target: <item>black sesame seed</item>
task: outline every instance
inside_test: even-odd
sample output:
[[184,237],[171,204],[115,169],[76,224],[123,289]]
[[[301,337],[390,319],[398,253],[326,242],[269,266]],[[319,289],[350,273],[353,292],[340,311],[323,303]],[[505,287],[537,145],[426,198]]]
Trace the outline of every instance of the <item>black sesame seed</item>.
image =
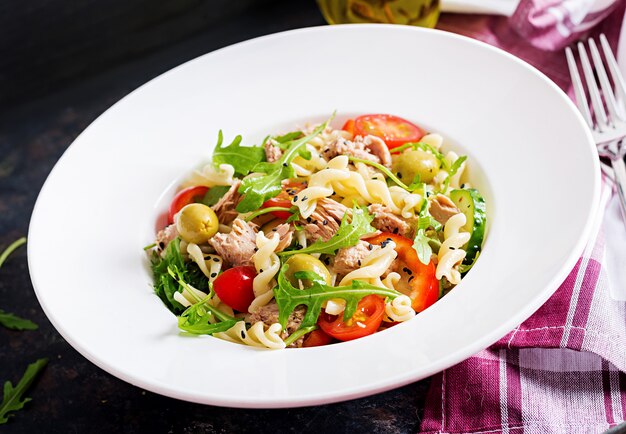
[[217,276],[217,273],[213,272],[212,274],[211,272],[211,277],[213,278]]
[[330,264],[330,260],[329,258],[325,258],[324,261],[325,265],[329,265]]
[[307,200],[308,198],[309,197],[305,196],[300,200],[303,202]]
[[306,219],[307,223],[311,223],[312,220],[311,217],[307,217]]
[[462,189],[465,188],[465,184],[463,184],[465,183],[461,184],[460,188]]
[[244,339],[246,338],[246,335],[244,331],[242,329],[241,334],[241,338]]
[[254,252],[257,252],[258,250],[258,249],[256,246],[254,249]]
[[360,268],[361,265],[361,260],[358,260],[357,263]]
[[402,179],[402,175],[399,171],[397,174],[398,179]]
[[220,261],[219,258],[213,258],[214,263],[215,262],[219,262]]
[[448,248],[451,250],[456,250],[456,248],[451,246]]
[[287,167],[288,164],[287,163],[283,163],[283,166],[286,167]]
[[411,282],[414,278],[414,276],[410,276],[408,280],[408,282]]
[[393,231],[394,234],[398,234],[399,230],[399,228],[394,228]]
[[430,197],[431,196],[431,192],[427,191],[426,194],[427,197]]
[[160,242],[159,245],[159,246],[162,250],[165,246],[165,243],[164,242]]
[[273,232],[277,231],[277,228],[273,228],[272,231],[275,231]]
[[373,249],[373,245],[371,244],[372,243],[368,244],[368,249],[371,251]]
[[328,224],[328,220],[324,219],[322,223],[323,225],[327,225]]
[[297,202],[298,198],[297,194],[296,196],[294,196],[293,202]]
[[259,269],[259,273],[263,273],[263,269]]

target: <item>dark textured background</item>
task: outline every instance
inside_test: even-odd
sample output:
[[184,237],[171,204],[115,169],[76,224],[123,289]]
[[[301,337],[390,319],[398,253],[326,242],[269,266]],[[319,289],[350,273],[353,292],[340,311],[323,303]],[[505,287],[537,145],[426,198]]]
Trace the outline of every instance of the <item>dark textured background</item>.
[[[39,190],[56,161],[81,131],[116,101],[150,79],[183,62],[218,48],[250,38],[283,30],[325,24],[313,1],[278,0],[212,1],[181,0],[174,2],[156,2],[148,0],[87,0],[80,2],[35,0],[28,2],[2,2],[0,10],[0,248],[27,233],[30,216]],[[28,395],[34,399],[6,425],[0,425],[0,432],[16,433],[207,432],[365,432],[406,433],[418,431],[428,380],[379,395],[350,402],[310,408],[278,410],[240,410],[197,405],[167,398],[144,391],[115,378],[91,364],[68,345],[48,322],[34,295],[27,268],[26,249],[22,247],[0,268],[0,308],[31,319],[41,326],[38,331],[18,332],[0,328],[0,380],[18,381],[27,365],[40,357],[49,357],[49,364]]]

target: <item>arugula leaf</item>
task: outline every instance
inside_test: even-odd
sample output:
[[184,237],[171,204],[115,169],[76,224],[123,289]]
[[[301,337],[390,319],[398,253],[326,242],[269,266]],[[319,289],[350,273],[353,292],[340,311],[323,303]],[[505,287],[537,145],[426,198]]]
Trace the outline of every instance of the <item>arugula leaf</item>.
[[466,160],[468,156],[462,156],[458,158],[454,161],[454,162],[450,167],[448,171],[448,175],[445,179],[443,185],[444,183],[444,185],[441,191],[446,192],[447,190],[452,177],[455,175],[461,166]]
[[420,211],[418,215],[418,229],[426,229],[432,227],[437,231],[441,230],[442,226],[430,213],[428,207],[429,209],[429,201],[425,200],[422,204]]
[[26,319],[21,318],[11,313],[6,312],[0,309],[0,324],[9,329],[18,330],[34,330],[38,329],[38,325],[31,321]]
[[26,239],[27,238],[23,237],[10,244],[0,255],[0,268],[12,252],[21,246],[26,243]]
[[281,180],[295,177],[295,172],[291,166],[291,162],[296,156],[300,155],[304,158],[310,158],[310,152],[306,151],[305,145],[324,130],[332,118],[318,126],[310,135],[288,142],[288,147],[279,160],[273,163],[264,162],[256,164],[253,169],[253,172],[265,173],[265,175],[246,178],[242,182],[238,192],[244,195],[243,199],[239,203],[236,208],[238,212],[243,213],[258,210],[264,202],[278,195],[282,189]]
[[265,156],[265,151],[263,147],[259,146],[240,146],[242,139],[241,135],[236,136],[229,146],[222,147],[223,137],[221,129],[218,134],[218,142],[215,148],[212,159],[215,166],[217,167],[221,164],[229,164],[233,166],[236,173],[244,176],[248,175],[255,165],[264,160]]
[[288,148],[290,142],[296,139],[303,137],[305,135],[300,131],[290,132],[285,134],[281,136],[272,137],[272,141],[274,145],[284,150]]
[[269,199],[278,195],[282,191],[281,180],[291,177],[291,173],[288,167],[282,167],[282,168],[268,175],[256,177],[250,177],[243,180],[238,191],[244,195],[242,199],[236,207],[236,210],[241,213],[249,212],[261,208],[262,204]]
[[227,193],[231,186],[212,186],[207,192],[200,202],[208,206],[213,206]]
[[22,409],[27,402],[31,401],[31,398],[24,398],[23,396],[35,379],[38,373],[44,368],[48,361],[47,359],[40,359],[29,365],[15,388],[9,380],[4,383],[3,396],[3,400],[0,404],[0,424],[8,423],[9,417],[14,416],[9,412],[14,412]]
[[[211,285],[209,294],[204,298],[186,309],[178,319],[178,325],[180,329],[190,334],[194,334],[198,335],[205,334],[210,334],[225,331],[232,327],[238,320],[220,311],[208,303],[215,293]],[[213,324],[209,322],[212,317],[220,321]]]
[[[157,294],[168,308],[171,311],[175,314],[179,314],[184,311],[184,307],[174,299],[174,293],[183,291],[183,286],[180,281],[188,283],[199,289],[207,288],[208,284],[208,280],[199,268],[194,262],[185,262],[180,251],[180,239],[176,238],[169,243],[162,258],[158,253],[153,252],[152,261],[152,269],[155,283],[154,287]],[[173,272],[174,276],[169,272]]]
[[279,252],[278,256],[285,256],[300,253],[313,254],[311,253],[329,254],[333,254],[340,248],[353,246],[358,242],[361,237],[376,231],[371,225],[373,217],[364,206],[362,209],[356,206],[352,208],[352,220],[348,223],[348,213],[345,214],[336,233],[327,241],[318,240],[309,246],[303,249]]
[[414,239],[413,248],[416,252],[420,261],[425,265],[427,265],[431,262],[432,249],[429,243],[429,238],[425,234],[425,229],[419,229]]
[[357,162],[372,166],[379,170],[386,175],[387,179],[392,181],[399,186],[405,190],[409,190],[409,186],[405,184],[392,172],[384,166],[378,163],[372,161],[351,156],[347,158],[352,162]]
[[394,290],[376,286],[357,280],[353,280],[350,286],[335,287],[324,284],[319,280],[313,278],[311,287],[306,289],[300,289],[293,287],[285,275],[290,265],[284,264],[279,272],[278,281],[278,286],[273,289],[275,298],[279,309],[279,323],[285,330],[289,316],[297,307],[302,305],[307,306],[307,311],[298,330],[305,329],[315,325],[320,314],[324,302],[331,299],[340,298],[346,300],[346,307],[344,313],[344,320],[351,318],[355,312],[359,301],[367,295],[375,294],[392,299],[402,294]]

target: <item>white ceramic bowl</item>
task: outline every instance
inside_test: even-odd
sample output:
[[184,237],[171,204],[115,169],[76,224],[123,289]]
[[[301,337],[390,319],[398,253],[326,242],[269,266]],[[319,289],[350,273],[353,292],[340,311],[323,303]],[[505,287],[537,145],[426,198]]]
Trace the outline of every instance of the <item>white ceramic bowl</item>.
[[[494,342],[534,312],[557,288],[577,260],[590,228],[590,214],[598,201],[599,167],[591,136],[572,103],[550,80],[517,58],[481,43],[444,32],[397,26],[356,25],[304,29],[259,38],[202,56],[156,78],[119,102],[87,128],[60,159],[41,191],[31,221],[28,250],[30,272],[39,301],[55,327],[70,344],[99,367],[137,386],[176,398],[208,404],[243,407],[281,407],[310,405],[349,399],[387,390],[428,376],[457,363]],[[309,120],[323,120],[335,109],[341,117],[372,112],[397,114],[442,134],[454,148],[468,154],[472,180],[486,194],[489,230],[483,253],[474,268],[454,291],[411,321],[363,339],[325,347],[278,351],[259,350],[210,338],[191,338],[178,335],[175,318],[154,294],[142,247],[153,238],[155,218],[179,177],[210,156],[219,128],[228,138],[240,133],[250,142]]]

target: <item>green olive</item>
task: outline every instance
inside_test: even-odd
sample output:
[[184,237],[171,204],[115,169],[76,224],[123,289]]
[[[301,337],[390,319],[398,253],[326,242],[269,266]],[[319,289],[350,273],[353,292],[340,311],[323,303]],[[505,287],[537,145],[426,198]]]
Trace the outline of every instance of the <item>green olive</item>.
[[216,234],[218,230],[219,222],[215,212],[209,207],[200,203],[191,203],[182,208],[177,217],[176,226],[179,233],[183,240],[192,243],[201,244],[207,242],[209,238]]
[[407,183],[411,183],[414,179],[416,175],[420,175],[420,181],[427,183],[431,182],[440,169],[440,163],[434,155],[427,151],[419,150],[407,150],[394,159],[392,166],[393,173],[399,173],[403,182]]
[[[293,286],[299,288],[299,279],[295,279],[295,273],[301,271],[307,271],[316,273],[324,279],[329,286],[331,283],[331,277],[330,273],[326,267],[321,261],[310,255],[306,254],[295,254],[288,259],[286,263],[289,267],[285,274],[285,276]],[[307,280],[302,280],[302,284],[304,288],[308,288],[312,286],[311,282]]]

